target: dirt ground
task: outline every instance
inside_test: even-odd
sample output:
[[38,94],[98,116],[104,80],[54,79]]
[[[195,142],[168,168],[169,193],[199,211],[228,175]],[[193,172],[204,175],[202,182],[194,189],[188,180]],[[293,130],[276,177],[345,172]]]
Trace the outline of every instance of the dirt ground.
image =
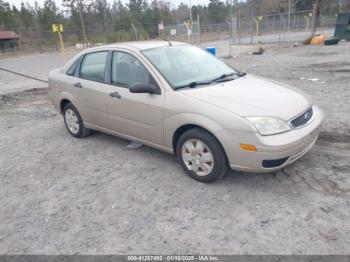
[[[0,254],[189,254],[350,254],[350,135],[350,42],[336,46],[297,46],[266,46],[266,52],[259,56],[251,55],[252,46],[234,47],[234,57],[226,61],[242,71],[263,76],[301,88],[311,96],[316,103],[326,110],[326,117],[320,137],[313,149],[303,158],[279,172],[268,174],[254,174],[231,172],[224,179],[212,184],[203,184],[195,181],[185,175],[173,156],[148,147],[127,150],[128,141],[96,132],[83,139],[73,139],[65,129],[61,115],[56,112],[48,100],[46,87],[14,93],[6,91],[0,98]],[[59,64],[39,56],[34,58],[37,64],[32,68],[24,63],[32,58],[0,60],[0,65],[27,70],[42,77],[45,71]],[[6,82],[7,87],[18,81],[25,86],[25,79],[2,72],[0,76],[1,85]]]

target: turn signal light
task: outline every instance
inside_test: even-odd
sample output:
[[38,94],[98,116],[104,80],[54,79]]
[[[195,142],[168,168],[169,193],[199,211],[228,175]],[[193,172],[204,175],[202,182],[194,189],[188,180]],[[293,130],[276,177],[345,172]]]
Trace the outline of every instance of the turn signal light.
[[247,151],[256,152],[257,150],[256,146],[255,145],[247,144],[240,144],[240,148],[243,150]]

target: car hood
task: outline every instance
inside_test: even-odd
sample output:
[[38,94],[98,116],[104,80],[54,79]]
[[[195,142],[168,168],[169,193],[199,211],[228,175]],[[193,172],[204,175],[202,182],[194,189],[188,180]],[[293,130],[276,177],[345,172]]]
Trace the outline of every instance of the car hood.
[[299,90],[274,81],[251,75],[246,75],[246,76],[238,78],[236,80],[224,82],[214,85],[181,90],[180,92],[195,98],[217,106],[230,111],[241,116],[268,116],[277,117],[286,121],[306,110],[311,104],[311,103],[306,94]]

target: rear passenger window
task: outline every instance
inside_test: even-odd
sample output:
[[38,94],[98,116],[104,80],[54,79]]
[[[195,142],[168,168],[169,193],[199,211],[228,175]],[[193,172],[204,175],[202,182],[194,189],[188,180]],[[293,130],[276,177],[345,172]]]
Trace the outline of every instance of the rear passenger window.
[[74,76],[75,74],[76,69],[78,64],[80,60],[80,58],[76,60],[69,68],[67,72],[67,75]]
[[89,80],[100,82],[104,82],[105,78],[105,69],[108,52],[94,52],[96,53],[92,53],[85,55],[80,67],[80,77]]

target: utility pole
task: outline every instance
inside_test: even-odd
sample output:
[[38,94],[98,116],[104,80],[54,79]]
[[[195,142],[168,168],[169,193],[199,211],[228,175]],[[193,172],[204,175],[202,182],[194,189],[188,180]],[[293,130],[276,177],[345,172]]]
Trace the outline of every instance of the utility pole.
[[312,35],[314,35],[316,31],[318,18],[318,0],[313,0],[313,20]]
[[132,22],[131,25],[133,29],[135,36],[135,41],[139,40],[138,39],[138,33],[136,28],[134,24]]
[[238,43],[240,46],[241,42],[241,22],[240,18],[241,14],[240,6],[238,4],[238,12],[237,21],[238,33],[237,37],[238,35]]
[[83,0],[63,0],[61,4],[65,7],[69,7],[71,9],[69,10],[63,10],[63,12],[71,12],[71,15],[75,10],[76,7],[78,13],[82,28],[84,41],[85,45],[89,44],[88,43],[86,31],[82,13],[84,7]]
[[78,7],[78,11],[82,27],[83,34],[85,43],[87,45],[88,43],[86,31],[85,26],[83,19],[82,12],[83,7],[82,0],[77,0]]
[[339,13],[343,12],[342,11],[342,0],[339,0]]
[[192,45],[193,42],[193,35],[192,37],[193,33],[192,31],[193,29],[192,12],[192,9],[191,0],[189,0],[189,13],[190,11],[189,16],[190,14],[189,23],[189,28],[187,28],[189,41]]
[[233,0],[230,0],[230,4],[229,15],[230,19],[229,22],[230,28],[230,32],[229,36],[230,34],[229,45],[229,56],[232,57],[232,46],[233,30],[233,9],[232,11],[233,5]]

